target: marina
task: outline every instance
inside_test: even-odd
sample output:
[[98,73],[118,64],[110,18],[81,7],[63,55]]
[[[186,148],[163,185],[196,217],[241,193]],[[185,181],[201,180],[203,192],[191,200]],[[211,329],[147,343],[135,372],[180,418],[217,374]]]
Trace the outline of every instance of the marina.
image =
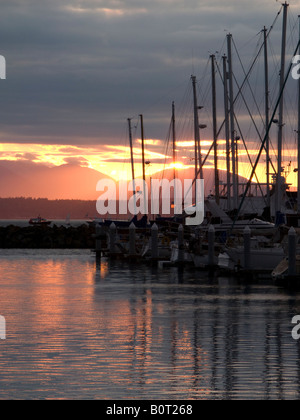
[[[97,259],[104,257],[158,264],[162,268],[172,265],[192,266],[199,269],[268,276],[274,280],[292,279],[296,285],[299,276],[300,228],[300,111],[300,88],[300,80],[294,67],[300,47],[300,23],[294,20],[288,35],[289,4],[284,2],[269,29],[264,27],[259,34],[253,61],[249,65],[248,72],[243,64],[232,33],[226,34],[221,53],[210,54],[205,75],[207,90],[205,98],[200,94],[204,78],[190,77],[187,95],[192,106],[186,108],[183,117],[178,113],[176,103],[172,102],[170,125],[165,147],[165,170],[147,177],[147,169],[152,165],[146,156],[147,141],[144,114],[139,114],[136,124],[131,117],[127,119],[128,145],[130,149],[131,181],[121,180],[117,184],[110,180],[101,179],[96,188],[100,195],[96,203],[97,216],[86,220],[72,220],[69,213],[64,220],[47,219],[40,216],[29,220],[31,231],[23,221],[1,222],[3,248],[68,248],[94,248]],[[185,140],[180,126],[185,124],[182,118],[187,118],[193,125],[193,153],[191,164],[183,170],[176,166],[185,151],[177,146]],[[251,76],[260,62],[265,89],[260,92],[260,108],[254,93]],[[287,164],[285,160],[285,144],[289,142],[287,124],[291,127],[296,143],[297,156]],[[276,57],[270,52],[275,25],[281,32],[281,47]],[[203,150],[201,132],[207,128],[212,129],[212,139],[207,154]],[[287,88],[292,82],[297,95],[293,97],[294,102],[286,104]],[[245,121],[239,123],[239,113],[246,112],[250,127],[247,135],[244,134]],[[298,190],[292,189],[288,179],[291,175],[292,167]],[[249,143],[255,143],[257,150],[254,160],[249,151]],[[135,162],[137,140],[140,145],[141,162]],[[248,165],[249,174],[246,178],[241,176],[240,168]],[[209,128],[204,122],[203,109],[210,118]],[[261,175],[257,171],[263,160],[265,174]],[[142,178],[136,178],[137,164],[142,174]],[[276,75],[271,83],[271,66]],[[236,74],[242,75],[242,81],[237,81]],[[138,128],[141,135],[137,139]]]
[[[141,130],[142,184],[135,177],[136,164],[133,151],[132,121],[128,118],[128,131],[131,154],[132,182],[132,194],[129,200],[134,203],[135,215],[144,214],[145,225],[142,229],[136,225],[138,218],[126,221],[122,226],[118,220],[106,220],[96,225],[96,254],[99,259],[102,254],[111,258],[120,258],[157,263],[162,268],[172,265],[188,265],[208,270],[221,270],[248,276],[268,276],[275,281],[286,281],[295,285],[299,283],[300,221],[300,116],[299,112],[292,128],[297,135],[297,154],[294,172],[297,176],[297,191],[292,191],[287,178],[290,174],[292,161],[284,167],[284,131],[289,112],[300,107],[300,81],[295,76],[293,65],[300,49],[300,33],[298,21],[298,39],[292,46],[287,44],[287,28],[289,4],[285,1],[268,31],[265,26],[257,46],[256,55],[247,72],[243,67],[244,78],[240,85],[236,80],[233,53],[240,59],[232,34],[226,34],[224,55],[210,54],[209,62],[211,82],[206,98],[210,94],[212,142],[206,155],[202,151],[200,132],[208,126],[202,123],[199,114],[205,106],[205,102],[199,106],[199,83],[195,75],[191,75],[191,94],[193,101],[194,147],[194,166],[189,173],[193,172],[193,181],[188,190],[182,191],[179,178],[183,176],[174,164],[179,159],[177,145],[178,137],[176,107],[173,101],[167,150],[170,150],[174,167],[173,171],[161,174],[162,192],[153,186],[154,175],[147,181],[146,166],[150,164],[145,158],[145,132],[143,115],[139,115],[138,124]],[[275,23],[278,24],[279,16],[282,20],[278,87],[271,107],[269,67],[270,59],[268,52]],[[250,75],[260,58],[263,64],[264,86],[263,109],[252,112],[243,92],[245,86],[251,86]],[[259,141],[255,160],[250,157],[247,144],[236,110],[238,101],[242,102],[248,113],[249,124],[254,128]],[[299,91],[294,104],[285,105],[286,86],[291,77]],[[246,151],[250,173],[247,180],[242,181],[239,171],[241,161],[242,147]],[[199,179],[207,182],[208,176],[206,165],[210,158],[213,165],[211,171],[213,180],[209,188],[209,194],[200,188]],[[221,113],[217,104],[217,75],[221,79],[220,85],[224,96],[224,107]],[[220,155],[220,138],[225,138],[226,169]],[[204,217],[192,226],[191,208],[197,215],[200,208]],[[192,194],[191,205],[179,211],[188,193]],[[264,178],[257,173],[258,166],[263,158],[265,163]],[[107,193],[103,199],[99,198],[97,207],[105,210],[104,199],[111,199]],[[170,197],[173,204],[169,212],[162,210]],[[153,214],[153,196],[158,200],[157,209]],[[277,142],[274,141],[273,126],[277,127]],[[259,129],[255,112],[259,115],[261,129]],[[167,192],[163,191],[167,179],[169,187]],[[258,106],[251,89],[252,100]],[[275,151],[275,158],[271,153],[271,146]],[[147,201],[151,201],[150,213]]]
[[289,229],[284,226],[281,230],[281,242],[272,240],[278,235],[278,230],[273,229],[271,236],[269,229],[263,233],[259,230],[253,237],[249,226],[235,231],[234,236],[230,241],[226,240],[226,230],[216,231],[212,224],[207,229],[203,227],[192,233],[181,225],[177,227],[168,225],[158,227],[154,222],[151,228],[137,229],[133,223],[127,228],[119,228],[114,223],[105,228],[100,225],[96,229],[96,245],[95,252],[98,259],[103,256],[114,259],[135,261],[137,263],[146,263],[155,264],[162,268],[166,266],[189,266],[210,271],[226,271],[231,274],[271,277],[275,280],[281,280],[287,277],[292,280],[295,286],[299,285],[299,234],[293,227]]
[[[113,400],[105,414],[123,414],[122,405],[113,402],[124,400],[300,400],[300,98],[300,16],[295,5],[284,2],[268,7],[247,4],[207,2],[147,2],[141,7],[131,2],[72,2],[33,7],[35,0],[26,5],[38,22],[37,33],[17,3],[17,26],[27,23],[14,38],[15,43],[24,38],[33,49],[16,60],[14,43],[10,59],[19,63],[5,86],[3,98],[13,97],[2,110],[9,123],[3,123],[0,163],[0,292],[0,399],[44,400],[49,399]],[[28,84],[25,90],[9,81],[19,74]],[[132,404],[127,408],[136,418],[143,413]],[[116,138],[122,112],[124,136]],[[13,103],[22,91],[20,108]],[[264,17],[267,26],[255,27]],[[58,42],[65,46],[55,55]]]

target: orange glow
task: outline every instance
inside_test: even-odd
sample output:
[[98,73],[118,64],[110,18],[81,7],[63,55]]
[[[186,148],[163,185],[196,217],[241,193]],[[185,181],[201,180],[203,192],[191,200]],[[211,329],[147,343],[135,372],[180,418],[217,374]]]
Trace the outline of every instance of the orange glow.
[[[162,144],[161,140],[155,139],[145,139],[144,142],[145,145],[160,146]],[[142,142],[142,140],[141,139],[137,139],[137,142],[141,144]]]
[[[124,179],[131,180],[130,146],[105,145],[97,146],[84,146],[29,144],[1,144],[0,149],[1,159],[13,161],[30,161],[34,163],[44,164],[48,166],[59,166],[70,162],[71,160],[76,161],[82,166],[86,166],[109,176],[117,180]],[[148,176],[163,169],[165,164],[165,155],[157,152],[146,150],[145,154],[146,160],[150,162],[146,169],[146,175]],[[138,148],[134,148],[134,158],[136,161],[135,167],[136,177],[140,177],[142,173],[141,157],[142,151]],[[150,161],[155,160],[155,164]]]
[[[178,141],[176,142],[176,146],[182,148],[190,148],[194,147],[195,143],[195,140],[185,140],[183,141]],[[212,140],[201,140],[200,142],[202,147],[210,147],[212,144]],[[226,141],[224,140],[218,140],[218,145],[222,145],[226,144]]]
[[179,169],[183,169],[184,168],[184,164],[180,162],[174,162],[171,164],[171,168]]
[[[113,178],[117,181],[121,180],[130,180],[132,176],[130,158],[130,148],[126,145],[84,145],[80,146],[68,145],[62,145],[34,144],[2,143],[0,146],[0,159],[12,161],[29,162],[33,164],[43,164],[51,167],[63,165],[67,163],[71,163],[86,167],[93,169]],[[158,172],[168,169],[174,168],[178,170],[183,170],[193,166],[193,150],[190,151],[187,149],[195,143],[192,141],[177,141],[178,149],[183,148],[177,151],[180,160],[169,164],[172,156],[167,156],[163,153],[160,153],[162,141],[156,139],[147,141],[145,153],[146,161],[150,162],[146,167],[146,174],[147,178]],[[297,150],[287,150],[283,157],[284,166],[288,169],[285,174],[288,183],[294,188],[297,186],[297,173],[293,171],[297,168],[297,163],[294,158],[289,168],[287,163],[291,160],[291,156],[297,156]],[[244,150],[240,147],[239,154],[239,174],[248,179],[251,173],[251,168]],[[133,149],[135,164],[135,175],[137,179],[142,176],[142,166],[141,162],[142,154],[141,147],[138,146]],[[219,160],[219,169],[226,170],[225,151],[223,147],[224,140],[218,140],[219,148],[218,152]],[[263,155],[261,161],[258,166],[257,171],[259,180],[264,183],[266,179],[265,159]],[[253,161],[258,152],[254,148],[248,151]],[[275,167],[277,164],[277,156],[273,153],[271,157]],[[208,167],[213,165],[213,156],[210,156],[207,161]],[[205,140],[200,143],[204,146],[212,143]],[[206,155],[206,148],[202,155]],[[256,177],[252,180],[256,183]]]

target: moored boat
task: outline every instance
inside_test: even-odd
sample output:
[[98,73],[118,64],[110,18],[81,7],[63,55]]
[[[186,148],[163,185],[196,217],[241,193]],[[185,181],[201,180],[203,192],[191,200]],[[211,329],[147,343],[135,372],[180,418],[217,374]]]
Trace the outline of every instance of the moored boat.
[[31,225],[38,226],[47,226],[51,224],[52,222],[45,219],[40,216],[36,217],[38,218],[32,218],[29,220],[29,224]]

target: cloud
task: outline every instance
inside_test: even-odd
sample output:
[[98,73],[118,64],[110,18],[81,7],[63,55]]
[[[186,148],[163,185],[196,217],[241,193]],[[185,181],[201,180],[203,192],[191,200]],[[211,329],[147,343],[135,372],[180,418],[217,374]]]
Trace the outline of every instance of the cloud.
[[34,161],[39,160],[39,156],[37,154],[31,153],[25,153],[21,154],[16,154],[15,157],[19,159],[33,162]]
[[88,160],[84,158],[79,156],[80,157],[72,157],[64,158],[64,162],[68,164],[79,166],[83,166],[81,167],[87,166],[85,167],[89,166],[89,164]]
[[[37,143],[71,145],[96,145],[124,143],[124,130],[127,118],[141,113],[145,115],[146,134],[149,138],[162,139],[166,135],[170,118],[172,101],[181,104],[192,73],[196,73],[199,78],[199,87],[205,94],[209,88],[209,77],[202,79],[210,53],[216,51],[225,52],[226,29],[232,32],[241,51],[246,69],[253,57],[261,29],[272,24],[280,7],[278,3],[266,0],[247,2],[212,0],[153,0],[149,1],[131,0],[53,0],[46,2],[35,0],[11,0],[1,5],[0,31],[1,47],[0,53],[7,58],[7,80],[0,83],[2,107],[0,118],[0,142]],[[281,24],[279,19],[274,31],[273,48],[278,54]],[[211,119],[210,100],[207,95],[207,119]],[[219,92],[220,114],[222,111],[222,96]],[[243,74],[240,69],[236,74],[241,82]],[[291,11],[294,21],[296,11],[291,4]],[[235,53],[235,65],[239,61]]]

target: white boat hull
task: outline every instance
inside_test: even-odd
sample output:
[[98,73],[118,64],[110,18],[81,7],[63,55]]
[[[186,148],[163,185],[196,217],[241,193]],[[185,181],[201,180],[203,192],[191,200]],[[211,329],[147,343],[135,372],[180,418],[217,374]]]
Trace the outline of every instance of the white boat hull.
[[[251,249],[251,254],[246,258],[249,258],[247,262],[249,270],[258,271],[271,271],[284,259],[285,255],[284,251],[282,247],[276,247],[272,248],[267,248]],[[239,266],[244,269],[246,268],[244,251],[244,247],[238,247],[236,248],[230,248],[226,249],[226,252],[230,257],[236,266]]]

